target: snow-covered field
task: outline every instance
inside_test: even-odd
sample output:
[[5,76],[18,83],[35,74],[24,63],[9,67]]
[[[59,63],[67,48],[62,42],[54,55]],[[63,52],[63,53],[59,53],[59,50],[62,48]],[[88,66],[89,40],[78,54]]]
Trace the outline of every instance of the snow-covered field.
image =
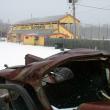
[[4,68],[4,64],[7,64],[8,66],[23,65],[25,63],[25,59],[24,58],[26,54],[32,54],[40,57],[45,58],[59,52],[62,52],[58,49],[54,49],[54,47],[49,47],[37,46],[25,45],[13,43],[4,42],[0,42],[0,69],[3,69]]

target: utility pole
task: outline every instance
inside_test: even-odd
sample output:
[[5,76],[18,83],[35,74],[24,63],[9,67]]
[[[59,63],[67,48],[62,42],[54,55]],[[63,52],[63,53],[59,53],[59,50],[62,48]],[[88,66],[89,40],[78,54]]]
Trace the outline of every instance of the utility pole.
[[79,0],[69,0],[69,4],[70,2],[72,4],[72,8],[73,18],[73,30],[74,36],[73,34],[73,39],[76,39],[77,35],[76,36],[77,31],[76,24],[76,18],[75,20],[76,16],[76,12],[75,3]]
[[107,32],[106,39],[108,39],[109,33],[109,28],[107,23]]
[[73,34],[73,39],[76,39],[76,18],[75,20],[76,16],[76,12],[75,5],[75,0],[72,0],[72,4],[73,14],[73,30],[74,36]]
[[100,40],[100,37],[101,27],[99,23],[98,35],[98,40]]

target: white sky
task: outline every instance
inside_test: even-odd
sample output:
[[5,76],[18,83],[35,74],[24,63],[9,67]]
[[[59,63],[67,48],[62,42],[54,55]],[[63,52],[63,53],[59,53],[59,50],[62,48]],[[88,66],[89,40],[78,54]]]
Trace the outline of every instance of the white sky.
[[[56,15],[63,14],[67,12],[68,12],[69,3],[68,5],[67,0],[0,0],[0,19],[3,19],[4,22],[7,22],[8,20],[9,19],[11,23],[13,23],[17,21],[19,21],[30,18],[32,13],[33,18],[34,17],[40,17]],[[110,24],[110,19],[109,21],[110,15],[110,10],[108,11],[94,9],[80,6],[76,6],[76,16],[79,18],[81,22],[91,24]],[[85,5],[93,6],[97,7],[108,8],[110,7],[110,0],[79,0],[79,3]]]

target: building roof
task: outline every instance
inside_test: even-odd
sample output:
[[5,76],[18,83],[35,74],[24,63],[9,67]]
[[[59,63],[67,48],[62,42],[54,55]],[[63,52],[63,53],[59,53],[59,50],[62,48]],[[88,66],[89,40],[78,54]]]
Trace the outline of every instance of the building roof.
[[[73,16],[69,14],[67,15],[62,15],[50,16],[42,18],[35,18],[29,19],[15,23],[15,25],[19,25],[32,24],[39,24],[51,22],[57,22],[61,19],[67,16],[71,16],[71,17]],[[75,19],[79,21],[79,20],[75,18]]]

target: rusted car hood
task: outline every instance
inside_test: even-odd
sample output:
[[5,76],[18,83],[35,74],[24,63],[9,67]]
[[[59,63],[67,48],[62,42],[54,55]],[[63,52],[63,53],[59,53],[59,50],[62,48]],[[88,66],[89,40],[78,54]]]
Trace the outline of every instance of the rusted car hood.
[[88,103],[81,104],[79,108],[81,110],[110,110],[110,101],[103,102],[102,100],[102,102],[98,102]]
[[33,59],[32,58],[33,62],[32,60],[33,63],[31,63],[26,65],[22,67],[10,68],[3,70],[0,71],[0,77],[3,77],[9,80],[15,80],[25,82],[29,82],[27,83],[33,82],[40,79],[53,68],[56,66],[57,66],[67,61],[72,60],[84,60],[95,59],[108,58],[108,59],[110,58],[110,54],[108,53],[103,52],[99,51],[97,51],[89,49],[72,49],[74,50],[65,51],[49,57],[45,59],[38,58],[41,60],[34,62],[33,61],[35,60]]

